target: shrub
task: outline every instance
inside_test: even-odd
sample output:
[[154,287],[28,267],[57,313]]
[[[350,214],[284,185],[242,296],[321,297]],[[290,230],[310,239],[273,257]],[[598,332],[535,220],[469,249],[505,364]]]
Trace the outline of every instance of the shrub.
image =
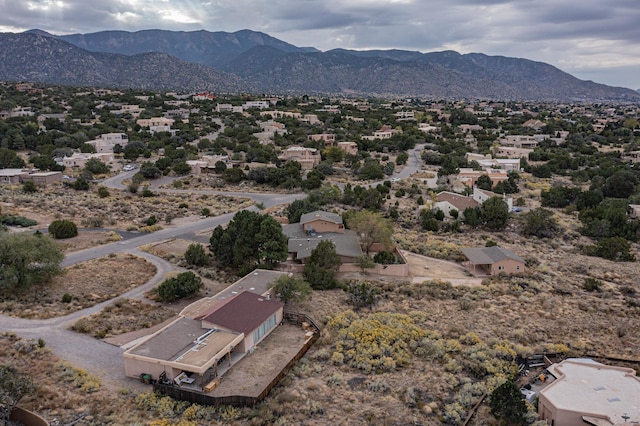
[[28,193],[33,193],[37,192],[37,188],[34,182],[32,181],[25,181],[23,184],[23,192]]
[[71,302],[73,298],[70,294],[66,293],[62,296],[62,302],[65,303],[69,303]]
[[184,255],[186,261],[189,265],[198,266],[203,266],[208,264],[208,257],[202,244],[194,243],[190,244]]
[[594,278],[586,278],[584,282],[583,287],[586,291],[591,292],[595,291],[600,292],[601,290],[602,282]]
[[603,238],[595,245],[586,246],[584,249],[584,254],[591,256],[595,256],[614,261],[635,261],[635,257],[631,252],[631,244],[622,237],[612,237],[610,238]]
[[78,232],[77,227],[73,221],[67,220],[55,220],[48,226],[48,231],[51,236],[56,239],[62,239],[71,238],[77,236]]
[[376,302],[377,297],[379,293],[378,289],[368,282],[358,282],[354,283],[350,283],[347,287],[346,290],[349,295],[349,303],[355,307],[356,309],[373,306]]
[[173,278],[169,278],[160,284],[157,289],[157,295],[159,300],[165,302],[169,302],[189,296],[198,292],[202,285],[201,279],[192,272],[184,272]]
[[201,215],[205,217],[209,217],[211,215],[211,211],[210,209],[205,207],[206,208],[202,208],[201,213]]
[[150,226],[155,225],[158,221],[158,220],[155,215],[153,215],[151,216],[145,220],[145,224],[148,226]]
[[107,188],[103,186],[100,186],[98,189],[98,195],[100,198],[104,198],[109,197],[110,194]]
[[150,190],[151,189],[146,188],[142,190],[141,196],[146,198],[149,197],[153,197],[157,195]]
[[37,225],[37,221],[20,216],[5,216],[0,219],[0,223],[3,225],[10,226],[28,227],[32,226]]

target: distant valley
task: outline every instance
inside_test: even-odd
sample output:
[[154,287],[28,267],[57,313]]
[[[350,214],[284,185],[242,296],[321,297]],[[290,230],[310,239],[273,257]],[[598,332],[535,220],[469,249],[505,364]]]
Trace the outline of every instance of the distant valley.
[[229,93],[319,94],[357,96],[568,101],[639,101],[640,93],[630,89],[613,87],[578,79],[548,64],[529,60],[476,53],[462,55],[453,51],[425,53],[397,50],[357,51],[338,49],[322,52],[312,47],[298,47],[259,32],[244,30],[233,33],[200,31],[188,32],[153,30],[134,32],[115,31],[57,36],[36,29],[22,34],[0,33],[0,80],[28,81],[80,86],[98,86],[158,90],[177,90],[184,91],[207,90]]

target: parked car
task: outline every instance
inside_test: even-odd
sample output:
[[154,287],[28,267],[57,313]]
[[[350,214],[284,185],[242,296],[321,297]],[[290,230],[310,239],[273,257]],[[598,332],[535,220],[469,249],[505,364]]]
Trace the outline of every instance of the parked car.
[[125,171],[131,171],[135,170],[135,166],[133,165],[127,165],[122,169]]

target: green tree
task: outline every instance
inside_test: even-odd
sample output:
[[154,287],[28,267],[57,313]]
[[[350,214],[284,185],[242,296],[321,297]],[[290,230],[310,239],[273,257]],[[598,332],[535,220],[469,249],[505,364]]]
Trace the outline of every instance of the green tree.
[[494,390],[491,395],[490,400],[490,407],[492,415],[504,425],[526,425],[527,407],[519,388],[513,381],[508,380]]
[[550,238],[554,236],[559,232],[560,228],[557,221],[554,216],[554,213],[541,207],[530,211],[524,215],[525,223],[523,230],[523,234],[529,236],[535,236],[539,238]]
[[84,168],[93,174],[105,174],[109,172],[109,167],[105,163],[100,160],[96,158],[92,158],[87,161]]
[[219,226],[214,230],[210,239],[210,248],[217,262],[224,267],[231,267],[236,269],[261,267],[271,268],[286,259],[288,253],[287,238],[282,232],[282,226],[270,216],[245,210],[237,213],[225,229]]
[[482,220],[486,227],[493,230],[498,230],[503,229],[506,225],[509,213],[508,204],[500,197],[495,196],[485,201],[482,206]]
[[13,234],[1,233],[0,238],[0,288],[7,290],[30,287],[31,285],[43,283],[61,272],[60,266],[64,256],[57,244],[50,237],[39,234],[31,234],[23,233]]
[[198,266],[203,266],[208,264],[208,258],[204,248],[202,244],[194,243],[189,245],[186,251],[184,256],[186,261],[189,265]]
[[476,184],[477,188],[484,190],[486,190],[491,191],[493,187],[493,183],[489,175],[482,175],[477,179]]
[[217,161],[215,164],[214,168],[215,172],[219,174],[224,172],[227,168],[227,166],[225,162],[221,161]]
[[635,186],[638,182],[638,180],[632,172],[626,171],[620,171],[607,178],[602,188],[603,197],[618,198],[628,198],[635,192]]
[[345,219],[348,228],[356,232],[365,248],[367,255],[371,247],[375,243],[380,243],[389,248],[392,244],[391,238],[393,233],[392,222],[385,218],[378,213],[366,210],[357,212],[353,212],[347,215]]
[[78,235],[78,231],[77,227],[75,223],[69,220],[55,220],[49,225],[48,230],[49,234],[55,239],[63,239],[72,238]]
[[12,411],[19,403],[23,397],[35,393],[36,387],[32,380],[30,375],[19,371],[14,367],[10,365],[0,365],[0,382],[3,386],[0,386],[0,425],[11,424],[9,420]]
[[191,172],[191,168],[187,163],[183,161],[176,164],[172,167],[173,171],[178,175],[186,175],[190,173]]
[[464,219],[464,223],[474,228],[480,226],[482,223],[482,209],[479,207],[467,207],[463,212]]
[[368,256],[364,254],[362,255],[357,257],[354,263],[360,267],[362,272],[365,273],[365,269],[369,269],[374,268],[376,263],[375,260],[375,256],[373,260],[370,256]]
[[631,252],[631,246],[628,241],[621,237],[612,237],[608,238],[603,238],[598,241],[596,245],[586,246],[584,249],[585,254],[604,258],[609,260],[618,261],[630,261],[632,262],[636,260],[635,256]]
[[202,280],[192,272],[184,272],[172,278],[170,278],[164,281],[158,286],[157,291],[158,300],[165,302],[169,302],[189,296],[198,292],[202,285]]
[[238,183],[245,179],[246,177],[243,171],[239,168],[227,168],[222,174],[222,176],[225,182],[230,183]]
[[337,255],[334,243],[328,240],[321,240],[318,244],[312,251],[310,256],[306,261],[303,273],[304,279],[310,284],[313,289],[320,290],[325,290],[335,288],[338,284],[336,273],[341,264],[340,257]]
[[310,298],[312,293],[312,288],[309,283],[302,279],[291,276],[282,276],[275,281],[271,286],[271,288],[279,297],[284,303],[289,303],[293,304],[302,302]]

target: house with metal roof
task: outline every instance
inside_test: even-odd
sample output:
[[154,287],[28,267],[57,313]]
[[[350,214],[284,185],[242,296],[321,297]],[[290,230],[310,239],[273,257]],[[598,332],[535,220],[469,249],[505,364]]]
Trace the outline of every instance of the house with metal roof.
[[460,250],[467,259],[465,263],[469,271],[475,275],[495,275],[504,274],[508,275],[521,273],[525,272],[525,260],[515,254],[509,250],[498,246],[493,247],[473,248],[464,248]]
[[581,426],[585,425],[604,426],[635,424],[640,423],[640,380],[633,369],[602,364],[589,359],[567,359],[560,363],[551,365],[548,370],[555,380],[539,392],[538,411],[540,418],[550,425],[561,426]]

